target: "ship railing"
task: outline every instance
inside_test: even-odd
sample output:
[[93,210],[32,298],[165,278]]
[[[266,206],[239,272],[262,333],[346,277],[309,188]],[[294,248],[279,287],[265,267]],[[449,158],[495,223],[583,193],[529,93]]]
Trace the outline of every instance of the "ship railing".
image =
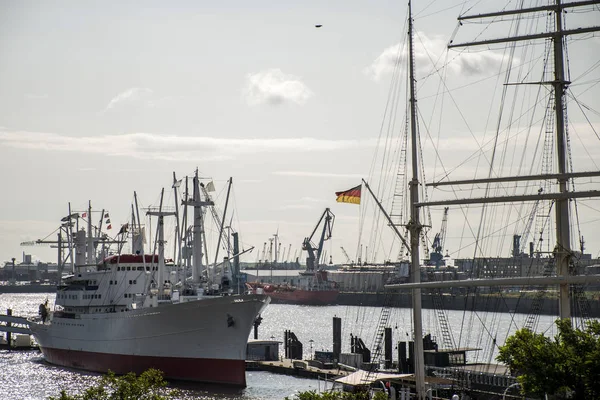
[[58,311],[54,311],[53,314],[54,317],[63,318],[67,318],[76,319],[80,318],[80,315],[72,312]]

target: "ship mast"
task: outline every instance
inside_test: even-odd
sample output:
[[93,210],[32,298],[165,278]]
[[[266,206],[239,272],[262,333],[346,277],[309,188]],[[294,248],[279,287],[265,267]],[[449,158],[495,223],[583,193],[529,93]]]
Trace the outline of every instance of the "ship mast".
[[[562,17],[561,0],[556,0],[557,8],[555,12],[556,34],[553,40],[554,66],[554,91],[555,105],[558,170],[559,174],[567,174],[565,125],[564,106],[564,97],[567,86],[564,75],[564,60],[563,47],[564,37],[562,33]],[[569,276],[569,266],[571,254],[569,199],[557,199],[555,208],[556,218],[556,261],[557,275],[564,277]],[[571,318],[570,297],[569,283],[561,283],[559,287],[559,318]],[[558,178],[559,193],[567,193],[568,178],[562,176]]]
[[146,215],[151,216],[158,216],[157,231],[157,239],[155,242],[158,246],[158,263],[157,286],[159,290],[159,294],[163,294],[165,279],[166,268],[165,263],[165,257],[164,255],[165,251],[164,228],[164,216],[176,216],[175,211],[163,211],[164,187],[161,192],[160,203],[158,211],[149,210]]
[[203,269],[202,260],[203,255],[202,248],[203,216],[202,207],[215,205],[212,201],[202,201],[200,195],[200,190],[198,174],[197,168],[193,180],[193,196],[192,200],[187,200],[183,201],[184,206],[194,206],[193,221],[193,226],[192,230],[193,236],[193,248],[192,255],[193,259],[192,274],[192,280],[196,283],[200,282],[200,277]]
[[[543,38],[552,38],[553,44],[554,82],[544,82],[552,85],[554,90],[558,173],[556,176],[559,192],[551,196],[556,202],[555,210],[556,222],[556,244],[555,251],[557,274],[562,280],[559,284],[559,318],[572,318],[570,305],[571,301],[568,279],[567,278],[570,274],[569,267],[572,250],[570,240],[570,221],[569,200],[582,195],[568,190],[569,171],[567,171],[567,159],[565,119],[565,107],[564,96],[569,83],[565,80],[564,61],[564,38],[568,35],[599,31],[600,27],[592,27],[573,30],[563,30],[562,14],[565,8],[569,8],[593,4],[598,4],[598,1],[586,1],[561,4],[561,0],[557,0],[554,5],[468,16],[460,17],[459,20],[492,17],[515,14],[545,11],[555,12],[555,28],[554,32],[497,39],[461,44],[450,44],[449,48],[522,41]],[[597,191],[587,192],[587,197],[596,197],[600,196]],[[600,172],[593,172],[591,176],[599,176]],[[491,178],[488,182],[495,182]],[[520,199],[511,199],[518,202]]]
[[420,221],[419,178],[419,148],[418,144],[416,82],[414,66],[413,25],[411,0],[409,1],[408,22],[409,51],[410,111],[411,145],[412,177],[410,183],[410,219],[407,225],[410,235],[410,244],[405,239],[368,184],[364,179],[362,181],[391,227],[406,248],[411,252],[411,283],[400,285],[386,285],[387,289],[410,285],[412,296],[414,331],[414,354],[415,360],[414,364],[416,393],[418,399],[424,399],[426,394],[425,383],[425,370],[422,319],[421,272],[419,248],[423,226]]
[[[420,220],[420,209],[416,206],[419,201],[418,158],[417,123],[416,96],[414,62],[413,31],[412,6],[409,0],[409,11],[408,20],[409,52],[410,110],[412,178],[410,182],[410,220],[408,224],[408,229],[410,233],[411,255],[411,280],[413,284],[420,284],[420,261],[419,246],[422,227]],[[425,371],[422,326],[422,306],[421,289],[417,287],[412,289],[412,297],[414,328],[414,333],[415,379],[417,398],[421,399],[425,398]]]
[[95,263],[94,250],[94,236],[92,230],[92,214],[91,201],[88,202],[87,219],[87,255],[86,264],[91,265]]
[[[564,100],[565,91],[569,83],[564,78],[564,61],[563,42],[565,36],[600,31],[600,26],[589,27],[567,30],[562,29],[562,14],[565,9],[589,5],[599,4],[599,0],[564,3],[558,0],[554,5],[544,6],[459,17],[459,21],[546,11],[555,13],[556,29],[552,32],[517,36],[458,44],[450,43],[449,48],[496,44],[549,38],[554,40],[554,81],[540,83],[553,85],[555,95],[557,154],[559,173],[551,174],[437,182],[426,185],[431,186],[454,185],[482,183],[495,183],[511,181],[533,181],[541,179],[557,179],[559,193],[545,193],[479,198],[434,201],[417,203],[417,207],[440,205],[503,203],[545,200],[556,200],[556,230],[557,244],[555,249],[557,270],[557,276],[551,277],[540,276],[523,278],[465,280],[451,282],[453,287],[492,286],[501,286],[509,284],[536,284],[545,285],[550,284],[559,285],[559,318],[571,318],[569,285],[584,282],[591,283],[600,282],[600,275],[589,275],[578,277],[570,275],[569,266],[571,254],[570,231],[569,200],[577,198],[593,198],[600,197],[600,190],[594,190],[578,192],[568,190],[568,179],[579,177],[591,177],[600,176],[600,171],[568,172],[567,167],[566,131],[565,127]],[[416,287],[425,288],[438,288],[447,287],[446,283],[432,282],[430,283],[389,285],[385,288],[408,289]]]

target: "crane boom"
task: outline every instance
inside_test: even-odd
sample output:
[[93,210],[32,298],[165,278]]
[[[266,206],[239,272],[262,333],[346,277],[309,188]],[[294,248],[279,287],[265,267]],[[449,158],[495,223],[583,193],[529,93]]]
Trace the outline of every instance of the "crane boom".
[[345,257],[348,264],[351,264],[352,261],[351,260],[345,249],[342,247],[340,247]]
[[[323,252],[323,247],[324,241],[328,240],[332,236],[332,232],[335,216],[330,210],[329,208],[326,208],[310,236],[304,239],[302,249],[308,251],[308,256],[306,261],[307,267],[307,271],[314,271],[316,270],[321,259],[321,256]],[[312,241],[313,237],[317,231],[323,220],[324,222],[318,244],[316,246]]]

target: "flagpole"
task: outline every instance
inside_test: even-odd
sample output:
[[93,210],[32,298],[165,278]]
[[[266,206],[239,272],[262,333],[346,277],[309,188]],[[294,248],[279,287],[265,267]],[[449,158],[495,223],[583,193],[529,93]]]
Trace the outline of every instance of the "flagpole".
[[363,182],[365,186],[371,194],[376,203],[388,221],[389,224],[405,246],[406,246],[410,251],[411,247],[403,236],[397,228],[396,224],[394,224],[391,218],[385,210],[384,208],[375,195],[368,184],[363,178],[362,181]]

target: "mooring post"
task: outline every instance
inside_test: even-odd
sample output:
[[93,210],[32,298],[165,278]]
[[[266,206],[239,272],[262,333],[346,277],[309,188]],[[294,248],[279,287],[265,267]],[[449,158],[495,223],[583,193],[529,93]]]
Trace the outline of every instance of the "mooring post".
[[[7,329],[7,333],[6,337],[7,341],[7,344],[10,349],[11,346],[11,341],[12,339],[10,330],[11,329]],[[7,316],[12,316],[12,309],[7,309]],[[6,324],[7,328],[8,328],[11,326],[11,322],[9,321],[8,320]]]

